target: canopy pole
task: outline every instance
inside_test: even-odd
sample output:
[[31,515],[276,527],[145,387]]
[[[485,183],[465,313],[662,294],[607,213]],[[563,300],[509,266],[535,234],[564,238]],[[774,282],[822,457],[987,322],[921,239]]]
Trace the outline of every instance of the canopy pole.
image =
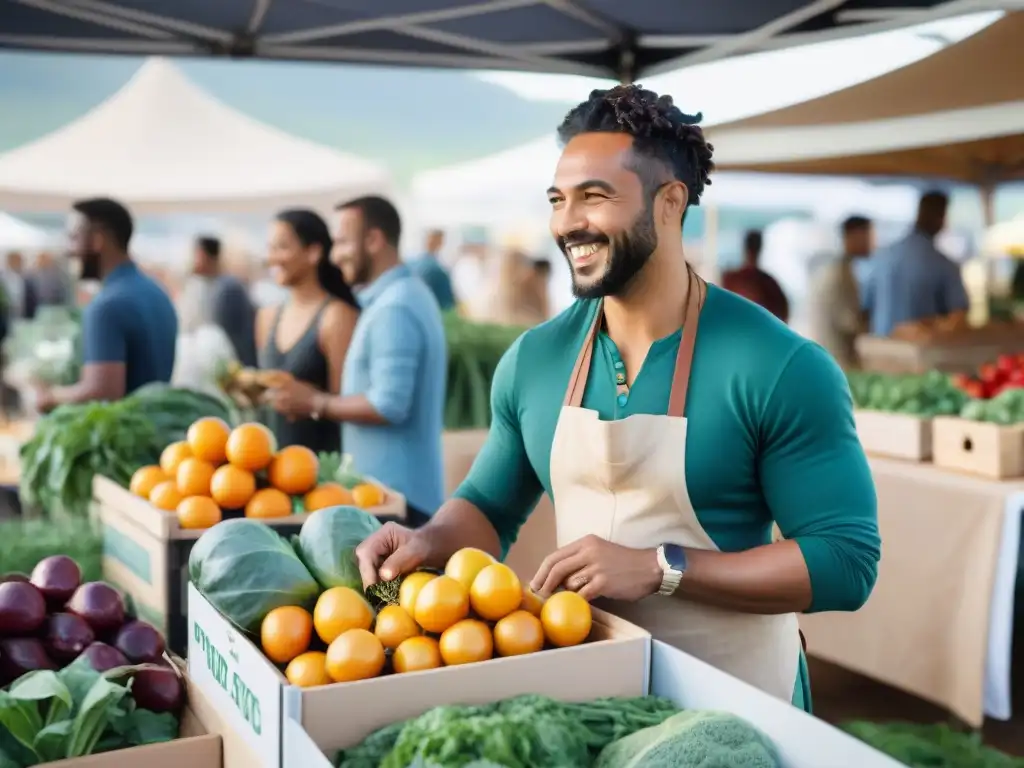
[[[991,182],[983,182],[978,186],[982,210],[984,231],[988,231],[995,223],[995,184]],[[982,253],[984,300],[982,304],[984,311],[983,322],[988,322],[991,314],[991,299],[994,280],[993,276],[994,260],[988,258]]]

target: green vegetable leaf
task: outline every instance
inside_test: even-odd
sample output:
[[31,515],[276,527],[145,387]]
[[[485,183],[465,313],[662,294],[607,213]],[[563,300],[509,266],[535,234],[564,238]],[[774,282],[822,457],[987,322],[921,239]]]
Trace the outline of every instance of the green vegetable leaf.
[[10,695],[20,701],[37,703],[37,711],[45,712],[43,727],[65,718],[74,705],[71,693],[56,673],[47,669],[28,673],[17,680],[10,688]]
[[104,677],[100,677],[89,690],[74,720],[72,736],[68,749],[67,758],[79,757],[92,754],[95,747],[112,719],[116,719],[119,714],[119,704],[128,694],[127,688],[111,682]]
[[17,742],[34,753],[33,744],[36,736],[43,726],[43,720],[39,713],[37,702],[33,700],[20,700],[16,698],[9,692],[0,690],[0,726],[4,727]]
[[63,719],[45,726],[37,735],[34,742],[34,750],[44,763],[61,760],[66,756],[73,729],[73,721],[69,719]]
[[79,710],[96,681],[100,679],[101,674],[94,669],[85,657],[81,656],[57,674],[72,696],[74,710]]
[[128,719],[129,727],[125,734],[127,743],[133,746],[166,742],[177,738],[179,730],[179,724],[177,718],[169,713],[157,713],[137,707],[130,715]]

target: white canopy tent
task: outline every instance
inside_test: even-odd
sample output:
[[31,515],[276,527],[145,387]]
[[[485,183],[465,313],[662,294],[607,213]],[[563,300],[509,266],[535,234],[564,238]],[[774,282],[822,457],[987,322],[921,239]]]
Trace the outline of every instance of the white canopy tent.
[[163,59],[149,59],[120,91],[74,122],[39,139],[0,156],[0,207],[12,211],[50,211],[66,209],[75,199],[99,195],[115,197],[129,206],[135,214],[176,212],[263,213],[282,207],[301,206],[327,211],[343,198],[368,193],[390,193],[390,173],[373,163],[288,134],[226,106],[188,80],[175,66]]
[[0,212],[0,251],[19,250],[41,250],[53,245],[55,239],[50,234],[4,212]]

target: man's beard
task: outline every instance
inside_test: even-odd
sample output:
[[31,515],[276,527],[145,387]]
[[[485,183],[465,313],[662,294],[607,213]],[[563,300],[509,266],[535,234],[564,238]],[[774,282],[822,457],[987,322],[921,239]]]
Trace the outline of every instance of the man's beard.
[[101,272],[99,255],[94,253],[86,253],[81,258],[81,267],[79,277],[82,280],[98,280],[102,277]]
[[370,281],[371,275],[371,261],[369,256],[365,251],[361,251],[353,261],[353,278],[351,282],[352,286],[364,286]]
[[[559,244],[567,260],[573,276],[573,295],[579,299],[590,299],[621,295],[647,263],[657,246],[657,236],[654,229],[653,206],[648,204],[638,215],[630,229],[611,238],[599,233],[580,231],[559,239]],[[597,280],[588,285],[581,285],[573,269],[572,260],[568,253],[568,245],[585,244],[607,244],[607,259],[604,272]]]

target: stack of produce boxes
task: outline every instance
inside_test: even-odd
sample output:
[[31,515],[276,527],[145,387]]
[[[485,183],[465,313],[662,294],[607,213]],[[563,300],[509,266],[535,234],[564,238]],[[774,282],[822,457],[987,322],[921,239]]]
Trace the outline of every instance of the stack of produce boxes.
[[384,519],[401,520],[405,517],[405,497],[353,472],[350,457],[327,454],[319,455],[300,445],[277,448],[269,429],[253,422],[232,428],[222,419],[207,416],[191,424],[184,439],[165,446],[157,464],[136,467],[127,488],[101,474],[93,479],[94,513],[102,522],[104,541],[104,577],[134,597],[140,613],[167,634],[171,650],[184,655],[188,643],[186,619],[187,560],[196,539],[207,529],[226,518],[258,519],[287,536],[296,534],[311,511],[343,503],[355,504]]

